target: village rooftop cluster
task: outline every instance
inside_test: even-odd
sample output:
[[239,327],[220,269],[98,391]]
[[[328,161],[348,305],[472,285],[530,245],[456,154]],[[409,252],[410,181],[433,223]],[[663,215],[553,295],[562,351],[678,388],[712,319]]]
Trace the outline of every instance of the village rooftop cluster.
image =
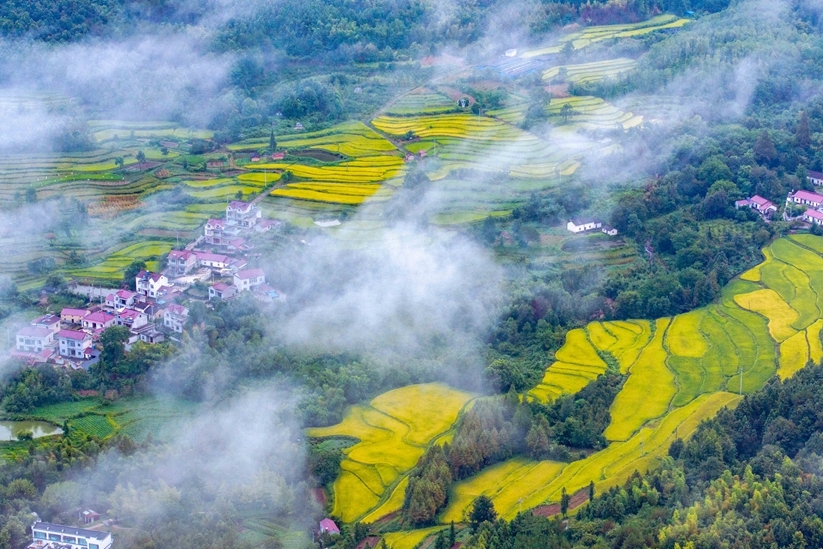
[[88,306],[81,308],[64,308],[59,314],[48,314],[38,317],[17,332],[15,346],[9,354],[30,364],[49,363],[72,369],[87,369],[99,359],[97,344],[103,331],[112,326],[124,326],[130,330],[126,350],[139,341],[149,344],[159,343],[182,332],[188,320],[189,309],[181,303],[184,291],[195,283],[209,281],[208,301],[231,299],[242,292],[251,291],[257,299],[267,302],[283,299],[282,294],[266,283],[265,272],[259,268],[250,268],[244,255],[251,249],[245,238],[254,233],[266,232],[279,225],[278,221],[262,219],[260,208],[254,203],[232,201],[227,206],[225,219],[209,219],[205,226],[204,233],[182,250],[173,250],[168,254],[167,265],[162,273],[141,270],[135,277],[134,291],[123,288],[103,292],[100,288],[74,286],[73,291],[89,296]]

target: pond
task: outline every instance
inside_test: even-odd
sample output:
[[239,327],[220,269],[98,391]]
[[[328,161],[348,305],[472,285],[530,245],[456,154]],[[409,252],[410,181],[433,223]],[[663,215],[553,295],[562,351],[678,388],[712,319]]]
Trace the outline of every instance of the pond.
[[0,441],[11,441],[16,440],[19,434],[27,431],[33,433],[35,438],[63,433],[62,429],[49,423],[38,421],[0,421]]

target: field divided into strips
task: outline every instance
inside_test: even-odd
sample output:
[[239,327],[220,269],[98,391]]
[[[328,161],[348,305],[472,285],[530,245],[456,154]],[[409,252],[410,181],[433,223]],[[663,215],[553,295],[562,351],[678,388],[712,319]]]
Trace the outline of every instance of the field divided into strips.
[[169,138],[176,137],[187,139],[197,138],[206,139],[213,137],[213,132],[206,130],[200,130],[193,128],[184,128],[172,122],[158,121],[128,121],[106,120],[89,121],[88,125],[95,140],[100,143],[104,143],[113,140],[136,138],[143,139],[148,139],[165,137]]
[[147,265],[152,262],[156,262],[162,255],[168,253],[173,247],[171,242],[155,240],[146,240],[135,244],[128,245],[110,254],[100,263],[93,266],[76,269],[66,269],[66,273],[72,276],[85,279],[121,279],[125,270],[133,261],[138,259],[146,261]]
[[420,93],[413,92],[403,96],[386,109],[387,114],[401,116],[423,114],[434,114],[447,112],[457,110],[458,106],[454,100],[442,94],[429,91],[424,91]]
[[332,513],[347,522],[365,519],[374,520],[399,509],[403,502],[403,483],[407,481],[406,473],[415,465],[428,446],[451,429],[459,414],[472,398],[470,394],[452,389],[444,385],[433,383],[395,389],[373,399],[368,406],[352,406],[340,424],[329,427],[309,429],[307,435],[314,438],[336,437],[352,437],[358,439],[358,443],[344,450],[346,456],[341,465],[342,470],[334,484],[334,505]]
[[743,278],[729,283],[716,304],[671,318],[649,321],[592,322],[583,329],[571,330],[540,384],[527,395],[547,402],[562,394],[576,392],[606,368],[601,356],[611,355],[628,376],[611,409],[611,422],[604,434],[611,445],[582,460],[567,465],[516,459],[505,462],[455,485],[448,509],[441,515],[441,521],[462,520],[472,501],[479,494],[490,495],[502,517],[513,518],[521,504],[524,509],[558,500],[564,486],[570,494],[594,480],[599,491],[624,481],[635,469],[642,470],[657,463],[675,437],[687,437],[702,419],[714,416],[721,407],[736,403],[738,390],[748,394],[758,389],[772,376],[789,377],[811,360],[823,360],[821,337],[823,303],[818,281],[823,281],[823,238],[803,235],[777,240],[763,252],[767,259]]
[[397,117],[379,116],[371,122],[378,129],[390,135],[401,137],[411,130],[421,141],[409,144],[412,150],[429,150],[436,154],[443,165],[428,175],[435,180],[447,177],[452,170],[463,169],[479,170],[491,174],[503,173],[515,178],[531,179],[557,176],[558,168],[568,176],[577,169],[576,159],[582,152],[590,150],[593,145],[576,140],[560,140],[550,143],[522,130],[495,118],[465,114],[447,114],[435,116]]
[[590,83],[608,79],[613,79],[631,71],[638,64],[635,60],[627,58],[619,58],[617,59],[607,60],[571,65],[562,65],[551,68],[543,72],[543,80],[551,81],[562,74],[564,81],[575,83]]
[[[556,134],[553,140],[562,143],[564,139],[573,143],[574,139],[571,135],[579,129],[612,129],[619,128],[626,129],[639,125],[643,122],[643,118],[630,112],[623,111],[600,98],[589,96],[574,96],[570,97],[552,99],[546,109]],[[489,115],[512,124],[520,124],[523,120],[529,104],[525,103],[504,108],[488,111]],[[569,105],[572,110],[566,121],[562,115],[563,105]]]
[[544,55],[561,53],[567,42],[571,42],[575,49],[581,49],[593,43],[616,38],[629,38],[636,37],[662,30],[681,28],[691,21],[671,15],[661,15],[646,21],[630,24],[607,25],[587,27],[580,31],[568,34],[560,38],[556,44],[523,52],[519,57],[527,59]]
[[[382,136],[361,122],[351,121],[336,125],[328,129],[314,132],[276,136],[278,148],[287,149],[317,149],[353,157],[374,156],[398,151],[396,147]],[[256,150],[269,147],[269,136],[245,140],[228,146],[229,151]]]

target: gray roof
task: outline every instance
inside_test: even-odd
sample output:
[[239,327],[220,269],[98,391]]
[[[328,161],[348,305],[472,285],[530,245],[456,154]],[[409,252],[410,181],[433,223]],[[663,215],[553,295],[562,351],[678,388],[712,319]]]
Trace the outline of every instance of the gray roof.
[[78,528],[56,524],[43,522],[35,522],[32,526],[32,530],[37,530],[74,536],[80,536],[99,540],[103,540],[110,536],[109,532],[98,531]]

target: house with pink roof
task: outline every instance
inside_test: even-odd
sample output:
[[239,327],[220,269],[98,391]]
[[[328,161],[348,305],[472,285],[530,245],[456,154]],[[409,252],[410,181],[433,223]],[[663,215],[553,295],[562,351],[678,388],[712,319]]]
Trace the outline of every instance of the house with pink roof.
[[770,201],[758,195],[755,195],[750,198],[736,201],[735,204],[736,210],[742,207],[746,207],[754,209],[767,218],[772,214],[778,211],[778,207]]
[[89,309],[71,308],[63,308],[60,317],[63,322],[69,324],[82,324],[82,319],[90,313]]
[[196,254],[198,262],[201,267],[206,267],[219,270],[226,268],[232,259],[225,255],[206,252],[197,252]]
[[170,274],[174,276],[182,276],[190,272],[197,267],[198,261],[197,255],[193,252],[186,250],[173,250],[168,254],[167,261],[167,268]]
[[169,280],[165,275],[144,270],[141,270],[137,275],[135,280],[137,293],[144,295],[151,298],[157,298],[162,287],[166,286],[170,286]]
[[171,304],[164,310],[164,316],[163,323],[166,328],[178,333],[182,333],[188,319],[189,310],[184,306],[177,304]]
[[84,329],[93,331],[98,330],[103,330],[115,324],[116,320],[116,316],[106,311],[99,311],[92,313],[83,318],[82,324]]
[[61,320],[60,316],[52,314],[46,314],[35,319],[30,322],[30,325],[49,329],[56,333],[60,330],[61,326]]
[[340,534],[340,530],[334,521],[329,518],[325,518],[319,522],[319,533],[322,534],[326,533],[331,534]]
[[803,220],[807,222],[812,223],[819,225],[823,225],[823,213],[817,210],[809,208],[804,212],[803,216]]
[[814,209],[820,208],[823,203],[823,195],[808,191],[802,190],[801,190],[788,194],[787,203],[793,203],[807,205]]
[[45,348],[52,346],[54,340],[55,332],[49,328],[38,326],[32,326],[30,325],[23,328],[18,331],[16,337],[16,350],[21,352],[38,353]]
[[133,309],[127,308],[118,312],[115,318],[115,324],[119,326],[124,326],[130,328],[138,328],[148,324],[148,316],[143,312]]
[[229,225],[234,225],[244,229],[251,229],[256,225],[262,214],[260,207],[253,203],[240,201],[231,201],[228,205],[226,211],[226,220]]
[[220,282],[218,282],[209,287],[209,298],[210,300],[214,299],[227,300],[233,297],[237,294],[237,288],[234,286]]
[[205,223],[204,231],[205,243],[213,245],[223,245],[223,233],[226,227],[226,221],[222,219],[210,219]]
[[91,335],[83,331],[71,330],[62,330],[57,334],[59,354],[64,357],[85,359],[89,357],[92,345],[92,339]]
[[247,291],[254,287],[265,283],[265,275],[262,269],[254,269],[242,270],[235,273],[233,278],[234,286],[237,287],[238,291]]

